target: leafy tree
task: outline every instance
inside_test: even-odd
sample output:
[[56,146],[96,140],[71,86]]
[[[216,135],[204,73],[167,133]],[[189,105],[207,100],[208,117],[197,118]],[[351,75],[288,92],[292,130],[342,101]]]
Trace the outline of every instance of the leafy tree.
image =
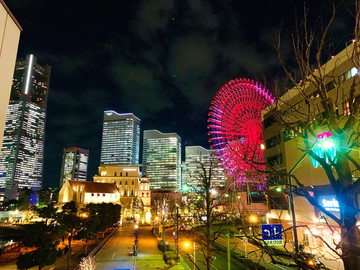
[[40,270],[44,266],[53,264],[56,260],[58,253],[56,247],[58,243],[56,240],[56,226],[47,226],[47,224],[43,222],[39,222],[28,226],[27,233],[23,241],[24,246],[33,247],[37,249],[33,252],[19,257],[17,265],[26,269],[27,268],[38,265]]
[[62,211],[58,216],[58,221],[61,227],[62,231],[67,233],[68,235],[69,244],[68,259],[68,269],[70,268],[71,262],[71,252],[72,254],[71,245],[74,236],[79,228],[80,222],[80,218],[78,215],[78,208],[75,202],[72,201],[67,203],[62,207]]
[[26,270],[28,269],[36,266],[35,257],[33,253],[28,253],[24,254],[21,254],[18,259],[16,263],[17,267],[21,270],[26,269]]
[[49,205],[42,208],[38,210],[39,216],[40,217],[45,219],[45,224],[47,224],[49,219],[52,219],[50,220],[55,221],[57,214],[57,207],[54,207],[54,204],[49,204]]

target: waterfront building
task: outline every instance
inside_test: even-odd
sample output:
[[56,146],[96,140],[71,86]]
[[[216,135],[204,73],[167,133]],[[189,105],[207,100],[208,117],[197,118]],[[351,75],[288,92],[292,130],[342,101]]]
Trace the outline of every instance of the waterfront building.
[[76,147],[68,147],[64,148],[62,165],[60,181],[60,188],[67,180],[82,181],[86,181],[87,175],[87,170],[89,154],[89,150]]
[[120,114],[112,110],[104,111],[104,117],[101,152],[101,165],[138,165],[139,161],[140,133],[140,119],[131,113],[126,113]]
[[50,66],[38,64],[35,56],[30,54],[24,59],[17,61],[14,76],[13,82],[7,114],[0,159],[0,188],[5,190],[5,199],[14,199],[8,197],[7,194],[13,194],[12,189],[16,185],[20,188],[24,187],[31,188],[41,188],[43,175],[43,159],[45,135],[46,108],[51,70]]
[[148,178],[150,182],[150,188],[154,190],[171,191],[180,190],[181,186],[181,138],[175,133],[162,133],[157,130],[144,130],[143,147],[143,172]]

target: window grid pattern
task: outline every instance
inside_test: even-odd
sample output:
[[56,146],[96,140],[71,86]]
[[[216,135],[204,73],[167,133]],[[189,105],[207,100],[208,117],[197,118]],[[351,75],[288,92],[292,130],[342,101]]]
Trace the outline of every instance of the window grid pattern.
[[223,168],[221,164],[215,155],[215,150],[206,149],[200,146],[186,146],[185,149],[185,154],[186,174],[185,178],[187,184],[191,190],[199,190],[203,189],[203,186],[200,181],[201,181],[203,172],[201,168],[205,168],[206,173],[210,173],[209,172],[211,168],[211,186],[216,187],[225,187],[227,180],[226,175]]
[[181,183],[181,138],[175,133],[164,134],[158,131],[153,130],[151,131],[144,131],[143,156],[143,171],[149,179],[151,189],[172,190],[179,190]]
[[[46,112],[48,89],[50,79],[51,69],[48,65],[42,66],[36,63],[36,59],[33,55],[28,55],[25,60],[19,60],[16,64],[10,99],[10,103],[8,108],[3,141],[0,158],[0,188],[8,190],[16,183],[19,187],[38,188],[42,187],[43,169],[43,160]],[[27,75],[30,83],[26,84]]]
[[108,165],[138,165],[139,161],[140,130],[140,121],[137,121],[137,119],[131,117],[130,115],[124,118],[120,116],[117,120],[107,120],[106,117],[106,112],[105,112],[103,128],[102,144],[101,153],[101,164]]

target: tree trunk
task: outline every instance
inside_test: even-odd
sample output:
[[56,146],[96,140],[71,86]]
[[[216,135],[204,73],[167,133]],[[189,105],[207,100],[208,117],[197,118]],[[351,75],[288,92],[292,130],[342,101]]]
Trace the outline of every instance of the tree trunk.
[[72,231],[71,234],[68,239],[69,243],[69,247],[68,254],[69,258],[68,256],[68,270],[70,270],[71,262],[71,257],[72,253],[71,255],[72,251],[71,247],[72,235]]
[[[342,192],[343,196],[341,201],[346,202],[342,208],[342,214],[343,226],[341,232],[342,259],[344,263],[344,267],[346,270],[359,269],[360,263],[360,231],[356,224],[357,220],[356,201],[357,192],[351,189],[351,187],[346,191]],[[348,204],[352,207],[346,206]]]
[[85,255],[87,255],[88,239],[85,239]]

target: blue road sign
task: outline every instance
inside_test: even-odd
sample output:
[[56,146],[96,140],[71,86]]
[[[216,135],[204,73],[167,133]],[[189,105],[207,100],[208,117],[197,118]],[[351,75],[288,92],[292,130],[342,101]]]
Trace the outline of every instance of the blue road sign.
[[283,241],[282,226],[281,224],[262,224],[261,227],[262,231],[263,239],[269,246],[282,245],[283,245]]

